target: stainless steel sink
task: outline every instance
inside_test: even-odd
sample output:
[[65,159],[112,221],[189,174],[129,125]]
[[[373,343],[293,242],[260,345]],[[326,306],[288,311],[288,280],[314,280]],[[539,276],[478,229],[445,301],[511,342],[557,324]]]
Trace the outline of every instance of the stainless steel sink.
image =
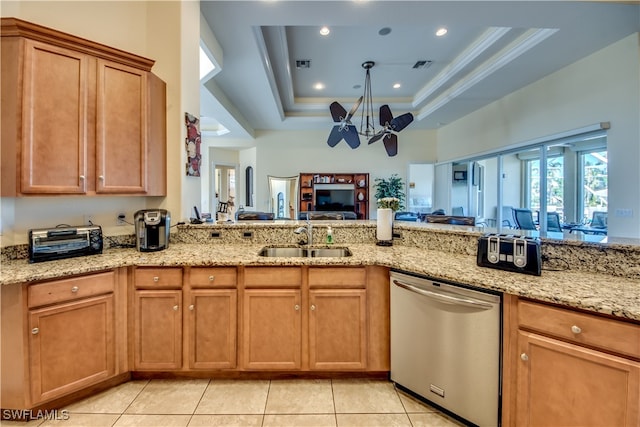
[[312,249],[296,247],[263,247],[257,255],[267,257],[344,257],[352,255],[351,251],[345,247],[321,248],[310,248]]
[[352,255],[351,251],[345,247],[337,247],[333,248],[315,248],[311,249],[311,257],[346,257]]

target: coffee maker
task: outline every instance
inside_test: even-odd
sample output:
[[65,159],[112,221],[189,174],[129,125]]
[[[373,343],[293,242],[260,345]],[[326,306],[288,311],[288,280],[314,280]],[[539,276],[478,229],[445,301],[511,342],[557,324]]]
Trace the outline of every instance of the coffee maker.
[[169,244],[170,222],[170,214],[167,210],[161,209],[138,210],[134,215],[134,219],[136,238],[136,250],[143,252],[158,251],[167,248]]

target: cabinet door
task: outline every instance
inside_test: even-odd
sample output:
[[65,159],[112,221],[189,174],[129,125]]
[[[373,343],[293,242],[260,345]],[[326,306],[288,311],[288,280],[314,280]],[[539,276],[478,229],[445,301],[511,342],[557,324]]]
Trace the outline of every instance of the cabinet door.
[[225,289],[223,290],[195,290],[190,292],[189,305],[187,311],[188,318],[189,362],[189,367],[193,369],[221,369],[236,368],[236,341],[237,291],[233,289]]
[[518,338],[520,358],[517,369],[516,426],[638,426],[640,422],[640,364],[632,361],[538,335],[520,331]]
[[337,290],[310,290],[309,344],[310,354],[310,368],[335,370],[346,369],[365,369],[367,364],[367,354],[366,291],[361,289]]
[[181,365],[182,314],[181,309],[182,290],[140,290],[135,292],[134,315],[134,367],[139,370],[150,369],[154,370],[165,369],[179,369]]
[[299,369],[301,358],[301,290],[265,289],[250,289],[244,291],[243,316],[243,353],[244,367],[248,369]]
[[114,317],[114,299],[113,294],[101,296],[35,310],[29,311],[30,343],[30,378],[32,398],[34,403],[61,396],[86,387],[115,375],[115,340]]
[[148,119],[148,77],[147,72],[134,68],[98,59],[97,66],[96,153],[96,172],[97,178],[96,193],[146,193],[146,181],[147,167],[164,167],[164,165],[147,165]]
[[23,85],[20,192],[29,194],[45,194],[84,193],[86,189],[87,163],[87,144],[88,132],[87,125],[90,58],[84,54],[26,39],[24,63]]

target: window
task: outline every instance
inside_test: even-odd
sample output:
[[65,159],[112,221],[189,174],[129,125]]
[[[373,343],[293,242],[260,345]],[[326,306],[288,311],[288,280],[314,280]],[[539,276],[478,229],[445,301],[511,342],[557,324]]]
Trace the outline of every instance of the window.
[[608,190],[607,167],[607,150],[600,150],[598,151],[583,151],[579,152],[579,179],[581,184],[580,189],[581,194],[580,201],[579,210],[582,214],[582,218],[583,222],[591,219],[594,211],[607,211],[607,194]]
[[[538,212],[558,212],[561,222],[569,223],[590,221],[594,212],[607,212],[607,150],[606,131],[609,127],[608,123],[601,123],[552,138],[548,138],[475,157],[458,160],[447,165],[455,172],[476,164],[484,169],[482,179],[474,184],[470,181],[462,182],[453,180],[448,182],[449,196],[448,207],[457,206],[467,199],[470,214],[490,226],[512,226],[511,208],[525,208],[533,210],[534,218],[540,221],[540,231],[546,231],[546,215],[541,217]],[[437,178],[436,187],[442,187]]]

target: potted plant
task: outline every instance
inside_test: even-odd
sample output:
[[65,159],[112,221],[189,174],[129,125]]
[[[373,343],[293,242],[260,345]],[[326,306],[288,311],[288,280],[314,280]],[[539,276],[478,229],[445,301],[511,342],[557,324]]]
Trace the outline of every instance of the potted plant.
[[378,206],[376,219],[377,223],[376,238],[377,236],[377,245],[384,246],[392,246],[392,232],[394,212],[404,207],[404,201],[405,197],[404,190],[404,185],[401,178],[397,174],[393,174],[390,178],[377,178],[374,180],[376,189],[375,195]]
[[[398,199],[397,207],[393,210],[400,210],[404,209],[404,205],[405,197],[403,180],[396,173],[387,178],[375,178],[374,183],[374,187],[376,188],[375,197],[378,201],[384,198],[394,198]],[[379,207],[381,202],[378,202]]]

